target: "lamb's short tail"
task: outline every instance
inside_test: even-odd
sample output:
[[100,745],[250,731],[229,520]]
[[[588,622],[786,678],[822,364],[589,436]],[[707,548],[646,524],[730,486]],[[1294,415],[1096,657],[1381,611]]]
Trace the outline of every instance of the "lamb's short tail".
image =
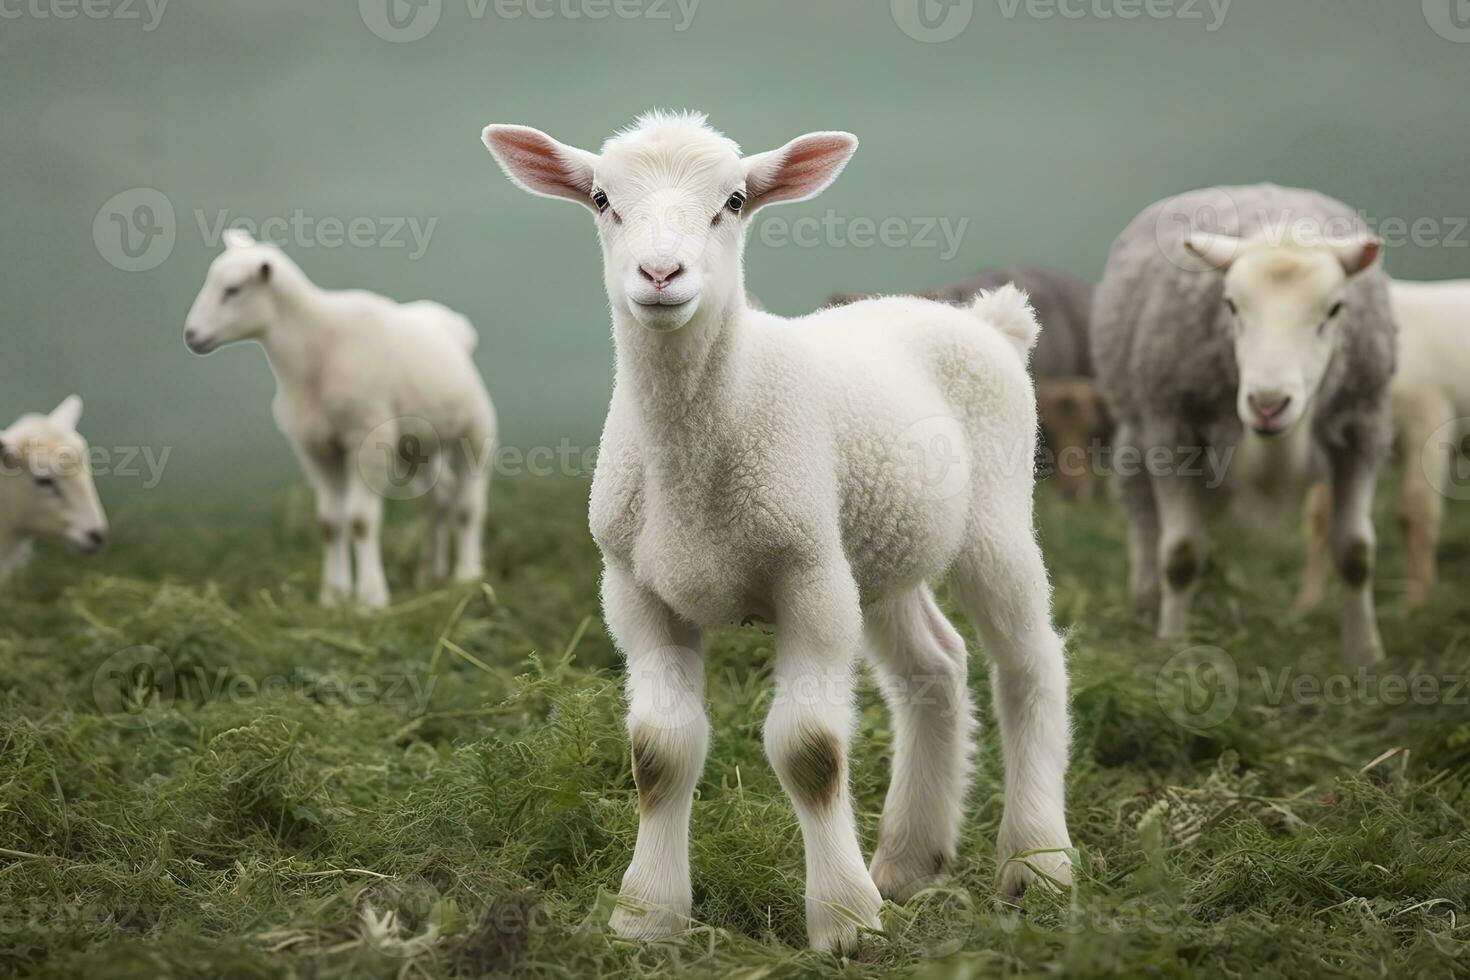
[[1041,328],[1026,292],[1011,282],[995,290],[983,290],[976,296],[972,309],[974,315],[1001,333],[1015,348],[1022,360],[1026,362],[1039,337]]

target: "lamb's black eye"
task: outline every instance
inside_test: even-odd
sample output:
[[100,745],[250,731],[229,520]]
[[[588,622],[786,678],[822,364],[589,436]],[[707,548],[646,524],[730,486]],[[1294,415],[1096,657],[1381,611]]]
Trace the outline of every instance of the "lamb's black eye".
[[1225,300],[1226,305],[1232,315],[1238,315],[1238,309],[1237,305],[1233,299],[1227,297]]
[[223,299],[227,301],[235,297],[240,291],[240,286],[229,286],[223,292]]
[[1335,319],[1345,308],[1345,302],[1339,301],[1330,309],[1327,315],[1327,319],[1330,320]]
[[34,475],[34,481],[37,486],[47,489],[53,489],[57,486],[55,478],[49,475]]
[[747,200],[745,193],[740,191],[735,191],[731,196],[726,203],[726,207],[733,213],[738,215],[742,212]]
[[592,195],[593,202],[599,212],[605,212],[609,206],[609,200],[606,194],[600,190],[595,190]]

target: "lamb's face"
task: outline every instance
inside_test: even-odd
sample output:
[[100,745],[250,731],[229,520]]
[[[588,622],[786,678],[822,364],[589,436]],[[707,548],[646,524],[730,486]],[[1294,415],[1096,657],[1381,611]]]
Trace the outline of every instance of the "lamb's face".
[[1224,273],[1223,303],[1233,330],[1239,381],[1237,409],[1241,422],[1260,435],[1273,436],[1288,432],[1306,416],[1338,344],[1338,328],[1350,280],[1375,264],[1382,245],[1372,237],[1307,244],[1247,241],[1215,235],[1191,237],[1188,247]]
[[723,306],[741,297],[744,228],[749,216],[764,205],[810,198],[834,180],[856,148],[856,139],[847,133],[814,133],[797,139],[776,150],[742,158],[737,145],[706,125],[703,115],[652,113],[641,116],[634,126],[609,140],[600,155],[562,144],[536,129],[493,124],[484,131],[484,142],[513,181],[536,194],[575,200],[594,212],[603,249],[605,283],[614,310],[657,332],[675,331],[689,323],[702,308]]
[[690,322],[706,293],[722,299],[740,286],[745,213],[749,198],[744,170],[734,144],[702,128],[667,126],[614,139],[603,152],[595,169],[592,197],[604,259],[604,282],[613,307],[655,331],[674,331]]
[[274,270],[278,267],[281,255],[273,246],[256,243],[246,235],[234,231],[226,233],[226,249],[211,265],[202,288],[188,314],[184,338],[189,349],[197,354],[206,355],[228,344],[259,338],[276,318],[275,298],[272,287]]
[[0,478],[18,481],[18,493],[9,498],[19,505],[19,513],[8,516],[19,521],[19,529],[30,534],[61,536],[79,550],[88,554],[100,548],[106,538],[107,522],[92,478],[87,444],[75,429],[82,408],[80,399],[72,395],[49,415],[28,414],[0,433]]

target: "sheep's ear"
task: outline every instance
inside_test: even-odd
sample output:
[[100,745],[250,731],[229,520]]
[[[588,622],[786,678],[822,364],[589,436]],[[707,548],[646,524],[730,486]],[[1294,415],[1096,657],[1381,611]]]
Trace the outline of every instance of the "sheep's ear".
[[4,430],[0,430],[0,464],[9,469],[14,469],[19,467],[21,462],[18,455],[11,449],[7,441],[9,435]]
[[1371,268],[1380,258],[1383,248],[1383,242],[1375,236],[1365,234],[1351,239],[1332,241],[1329,246],[1340,262],[1344,270],[1349,277],[1355,276]]
[[223,234],[223,243],[226,249],[239,249],[254,246],[256,242],[251,233],[244,229],[238,228],[227,228]]
[[507,175],[519,186],[537,195],[569,199],[580,203],[596,212],[592,196],[597,155],[559,142],[541,131],[529,127],[499,124],[488,126],[482,134],[483,142]]
[[747,157],[743,162],[746,175],[749,213],[770,204],[806,200],[818,194],[835,180],[857,149],[858,141],[854,135],[844,132],[818,132],[802,136],[777,149]]
[[82,414],[83,404],[79,396],[73,394],[64,399],[49,415],[50,421],[59,426],[68,429],[75,430]]
[[1243,241],[1237,237],[1213,233],[1194,233],[1185,238],[1184,245],[1187,250],[1198,257],[1217,270],[1222,272],[1227,271],[1241,254]]

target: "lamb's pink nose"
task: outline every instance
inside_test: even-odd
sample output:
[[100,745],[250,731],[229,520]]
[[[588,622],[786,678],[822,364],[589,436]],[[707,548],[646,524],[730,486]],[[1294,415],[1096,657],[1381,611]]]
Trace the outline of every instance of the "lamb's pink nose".
[[639,265],[641,275],[652,284],[655,289],[662,290],[683,272],[682,264],[675,263],[664,265]]
[[1252,410],[1264,421],[1271,421],[1283,414],[1290,404],[1291,396],[1274,394],[1262,395],[1253,394],[1248,397],[1248,402]]

